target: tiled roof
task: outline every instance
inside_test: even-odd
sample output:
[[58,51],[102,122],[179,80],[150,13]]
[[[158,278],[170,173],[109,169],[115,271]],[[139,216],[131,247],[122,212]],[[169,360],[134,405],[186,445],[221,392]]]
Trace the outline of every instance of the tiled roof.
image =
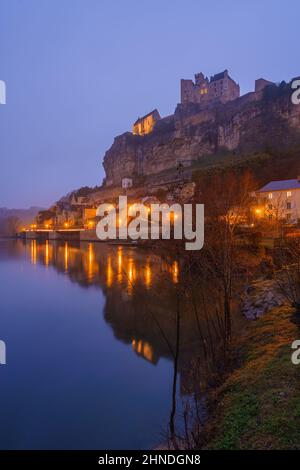
[[216,74],[215,75],[211,77],[210,82],[212,82],[223,79],[225,75],[225,72],[227,71],[223,71],[223,72]]
[[289,180],[271,181],[266,185],[258,190],[257,192],[261,192],[278,191],[283,190],[300,189],[300,181],[297,179],[291,179]]
[[159,117],[159,114],[157,109],[154,109],[154,110],[150,112],[142,117],[140,117],[135,121],[134,125],[135,125],[143,121],[144,119],[153,114],[158,115],[157,117]]

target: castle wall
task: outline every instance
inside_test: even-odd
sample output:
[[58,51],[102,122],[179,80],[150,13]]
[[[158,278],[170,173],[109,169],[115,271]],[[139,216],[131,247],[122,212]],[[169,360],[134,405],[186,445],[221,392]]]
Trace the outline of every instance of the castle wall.
[[273,83],[269,81],[262,78],[255,80],[255,92],[259,92],[263,90],[266,86],[272,85]]
[[236,99],[240,96],[240,89],[238,84],[234,80],[229,77],[227,70],[220,74],[220,78],[216,79],[211,77],[210,81],[201,73],[195,75],[195,81],[183,79],[181,81],[181,104],[187,104],[192,103],[205,105],[206,104],[213,101],[220,101],[223,103]]

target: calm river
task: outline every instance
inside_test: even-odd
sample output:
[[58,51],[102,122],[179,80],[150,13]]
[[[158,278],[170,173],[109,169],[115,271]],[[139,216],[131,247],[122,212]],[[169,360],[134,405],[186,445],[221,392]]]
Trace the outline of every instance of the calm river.
[[[177,260],[165,262],[158,256],[137,248],[113,246],[105,244],[0,240],[0,286],[1,292],[0,339],[6,342],[8,364],[0,366],[0,449],[141,449],[150,448],[163,441],[170,413],[172,393],[173,363],[165,337],[172,343],[175,334],[174,289],[179,279],[179,266]],[[181,360],[179,365],[178,400],[183,400],[189,389],[189,361],[191,353],[197,342],[193,320],[188,317],[184,323]]]

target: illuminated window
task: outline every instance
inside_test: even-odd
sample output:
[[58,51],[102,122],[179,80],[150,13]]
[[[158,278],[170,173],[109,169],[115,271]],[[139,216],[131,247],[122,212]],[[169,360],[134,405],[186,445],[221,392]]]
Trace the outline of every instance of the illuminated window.
[[272,199],[273,198],[273,194],[271,193],[269,193],[268,196],[269,199]]
[[291,191],[287,191],[287,197],[291,197],[292,193]]

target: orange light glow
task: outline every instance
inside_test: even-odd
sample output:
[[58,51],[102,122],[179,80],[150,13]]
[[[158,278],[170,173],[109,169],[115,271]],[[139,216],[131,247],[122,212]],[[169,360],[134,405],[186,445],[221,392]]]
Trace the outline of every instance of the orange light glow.
[[106,280],[107,287],[111,287],[111,286],[113,282],[113,272],[111,258],[109,255],[107,263]]
[[45,265],[48,266],[49,264],[49,242],[50,241],[46,240],[45,249]]
[[36,265],[37,261],[37,249],[36,240],[32,240],[31,243],[31,263],[35,265]]
[[177,284],[179,280],[179,271],[178,262],[176,261],[174,261],[171,268],[172,277],[173,283]]
[[117,257],[118,271],[118,282],[120,283],[122,282],[123,272],[122,265],[123,261],[122,257],[123,255],[122,251],[122,247],[118,247]]
[[69,271],[68,270],[68,265],[69,253],[68,244],[69,243],[65,242],[64,253],[64,264],[65,272]]
[[132,347],[135,352],[139,355],[143,357],[150,362],[153,362],[154,355],[152,346],[147,342],[143,342],[142,340],[137,340],[133,339],[132,342]]
[[128,262],[127,277],[128,282],[127,285],[128,294],[131,295],[133,290],[133,286],[136,276],[136,272],[134,262],[132,258],[130,258]]
[[97,271],[98,273],[98,266],[96,260],[95,262],[94,248],[92,243],[89,243],[88,248],[88,259],[87,276],[89,280],[93,279],[94,276]]
[[145,284],[148,289],[151,285],[151,276],[152,278],[151,268],[149,264],[147,264],[145,268]]

